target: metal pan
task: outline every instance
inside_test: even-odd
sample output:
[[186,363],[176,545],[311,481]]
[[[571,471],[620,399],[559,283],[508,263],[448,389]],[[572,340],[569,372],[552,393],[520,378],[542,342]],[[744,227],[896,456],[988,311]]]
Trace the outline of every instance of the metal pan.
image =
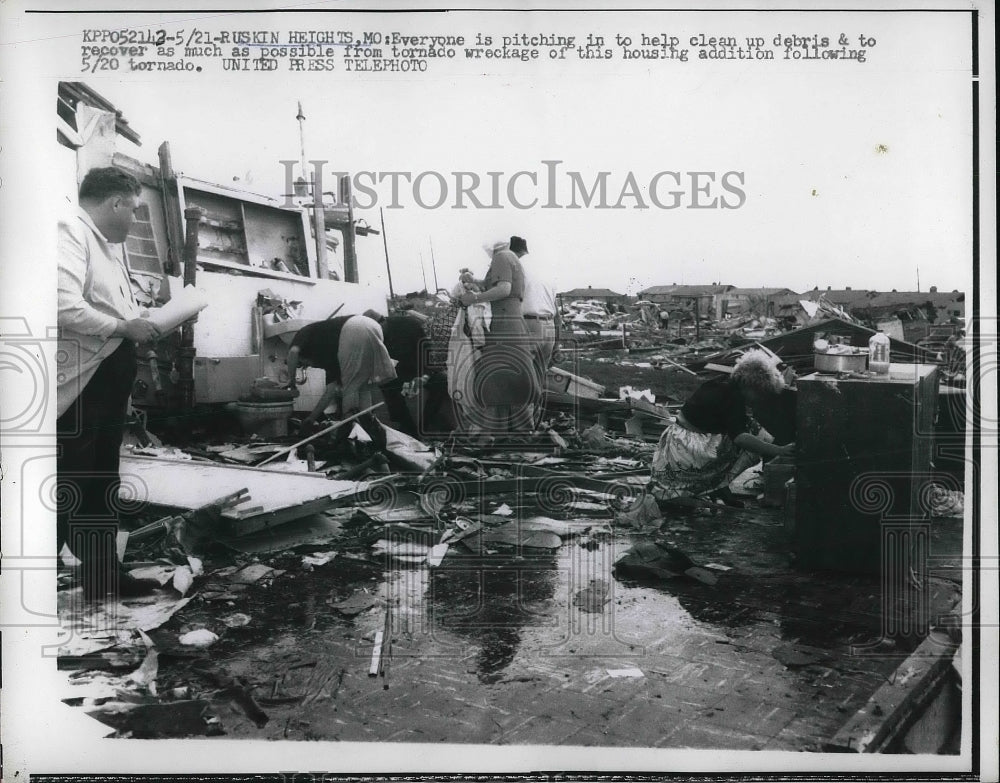
[[867,355],[863,353],[855,354],[834,354],[814,353],[814,367],[818,372],[829,373],[865,372],[867,364]]

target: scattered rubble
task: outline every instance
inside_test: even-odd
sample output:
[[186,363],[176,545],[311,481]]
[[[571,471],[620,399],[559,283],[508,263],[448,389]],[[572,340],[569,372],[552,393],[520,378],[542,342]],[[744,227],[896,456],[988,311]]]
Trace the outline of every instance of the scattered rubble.
[[207,629],[197,629],[180,636],[178,640],[181,645],[202,649],[212,646],[219,639],[218,635]]
[[[625,704],[627,741],[656,744],[699,714],[746,713],[764,725],[795,695],[813,701],[820,688],[833,690],[837,633],[885,630],[880,582],[795,574],[788,560],[786,531],[779,514],[786,484],[762,471],[741,486],[749,495],[746,514],[703,501],[661,502],[647,492],[654,442],[692,390],[707,378],[730,372],[739,354],[751,347],[766,349],[790,371],[812,370],[817,342],[838,334],[862,353],[872,327],[886,328],[894,360],[939,362],[945,384],[964,389],[965,351],[958,324],[940,324],[921,302],[860,291],[861,307],[846,307],[832,294],[766,293],[762,309],[748,297],[734,313],[703,307],[700,293],[679,291],[667,301],[607,304],[583,288],[561,305],[563,339],[547,383],[543,420],[534,432],[486,445],[449,433],[423,442],[387,428],[384,452],[349,418],[291,437],[286,416],[258,424],[239,416],[240,404],[291,403],[280,377],[263,377],[268,353],[275,365],[307,315],[332,318],[347,302],[328,314],[258,285],[280,275],[305,278],[304,225],[297,212],[266,207],[255,198],[252,212],[268,210],[268,237],[284,222],[293,231],[286,258],[252,259],[247,246],[231,277],[213,271],[215,286],[251,283],[253,318],[234,325],[251,337],[252,352],[217,369],[218,395],[198,402],[231,404],[248,437],[182,424],[183,444],[147,431],[138,415],[131,425],[121,469],[149,490],[120,541],[119,557],[127,574],[154,587],[147,596],[104,602],[85,602],[71,559],[60,569],[58,667],[67,674],[67,703],[81,707],[124,737],[153,738],[236,734],[273,739],[437,740],[403,733],[374,735],[390,712],[443,715],[447,740],[496,727],[498,741],[592,742],[586,733],[547,736],[544,718],[565,717],[566,684],[553,661],[605,659],[574,670],[588,690],[609,683],[623,693],[669,676],[694,697],[726,695],[727,704],[672,704],[681,717],[649,709],[656,692]],[[192,390],[191,349],[183,367],[151,351],[134,397],[154,410],[191,396],[177,394],[182,374]],[[838,708],[865,699],[864,685],[885,680],[891,664],[858,654],[849,682],[839,684]],[[960,491],[935,485],[927,498],[933,522],[955,528],[965,500]],[[340,717],[321,735],[303,710],[313,704],[330,718],[347,694],[364,717],[347,737]],[[145,183],[159,178],[161,199],[169,185],[192,206],[208,193],[175,181],[165,144],[161,170],[140,167]],[[809,679],[808,695],[761,692],[752,678],[737,680],[750,658],[780,686]],[[475,673],[490,697],[440,705],[463,671]],[[659,597],[685,620],[665,629],[656,614],[632,613],[621,605]],[[514,714],[527,699],[514,685],[532,682],[555,705],[546,716]],[[802,735],[827,716],[813,709],[795,735],[791,713],[765,739]],[[546,645],[546,665],[516,673],[517,650]],[[932,598],[955,611],[961,582],[937,578]],[[415,698],[377,701],[397,669]],[[253,357],[255,367],[235,396],[222,379]],[[576,623],[607,621],[616,612],[613,634],[577,633]],[[421,663],[456,655],[460,668],[430,674]],[[323,281],[311,280],[276,291],[323,292]],[[215,193],[210,197],[244,214],[244,199]],[[196,253],[183,261],[185,274],[212,261]],[[63,82],[59,100],[80,96],[81,84]],[[544,638],[540,619],[571,622]],[[642,654],[645,669],[619,666],[623,656]],[[428,651],[414,650],[414,638],[427,627]],[[319,223],[335,224],[314,199]],[[249,239],[245,214],[236,229]]]
[[[311,439],[308,460],[291,436],[131,448],[123,458],[123,469],[140,476],[149,488],[150,505],[138,516],[120,551],[129,575],[157,586],[150,596],[103,607],[82,604],[77,587],[60,589],[60,612],[66,632],[60,652],[60,668],[74,671],[80,690],[66,702],[85,706],[119,735],[144,738],[225,735],[236,713],[259,729],[271,724],[273,712],[335,698],[350,670],[303,658],[277,660],[260,673],[235,676],[204,668],[208,655],[271,632],[277,620],[311,632],[338,622],[367,653],[357,656],[358,671],[373,670],[384,688],[390,684],[394,647],[406,643],[408,622],[400,597],[380,583],[387,573],[411,573],[407,589],[424,589],[435,578],[451,585],[465,567],[489,574],[574,553],[615,558],[609,572],[575,583],[568,602],[580,618],[612,611],[616,582],[721,594],[744,577],[736,554],[721,547],[695,560],[666,536],[737,513],[706,501],[659,501],[646,491],[654,442],[689,392],[706,378],[728,370],[746,347],[763,347],[791,367],[807,368],[816,332],[852,334],[853,323],[821,321],[798,331],[781,334],[774,319],[742,318],[721,328],[699,323],[700,340],[679,329],[679,337],[663,340],[662,327],[641,306],[636,313],[606,311],[596,335],[616,328],[615,358],[602,356],[597,340],[577,341],[574,371],[585,365],[620,369],[639,380],[601,386],[571,372],[577,386],[547,393],[545,417],[536,430],[491,450],[453,435],[425,443],[388,428],[385,453],[364,441],[345,444],[328,432]],[[779,495],[768,491],[769,474],[757,467],[732,485],[759,509]],[[537,676],[503,678],[503,634],[483,649],[491,658],[479,681],[489,685],[537,680]],[[824,657],[800,644],[774,647],[772,656],[791,671],[825,663]],[[961,516],[963,494],[940,486],[927,497],[933,516]],[[639,668],[605,668],[602,679],[647,678]],[[278,737],[302,731],[302,719],[287,715]],[[575,309],[575,326],[600,315],[595,305]],[[922,359],[919,347],[895,343],[893,349]],[[62,584],[71,585],[72,564],[63,568]],[[447,597],[461,605],[460,592]],[[646,379],[669,379],[658,386]]]

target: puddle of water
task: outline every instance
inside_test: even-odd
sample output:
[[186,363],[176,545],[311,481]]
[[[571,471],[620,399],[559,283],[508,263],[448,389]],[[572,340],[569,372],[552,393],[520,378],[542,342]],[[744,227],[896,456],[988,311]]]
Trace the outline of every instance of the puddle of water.
[[595,548],[583,548],[573,538],[554,553],[526,549],[510,550],[483,557],[453,553],[436,570],[396,569],[387,573],[384,584],[395,614],[394,627],[413,636],[415,655],[439,655],[470,658],[469,669],[483,682],[496,682],[510,666],[536,666],[538,658],[551,658],[564,666],[579,658],[634,659],[647,645],[661,638],[666,627],[678,630],[692,626],[690,616],[675,598],[645,587],[624,585],[613,577],[614,559],[630,543],[626,540],[604,542]]
[[[273,702],[268,709],[280,712],[286,694],[317,693],[319,707],[343,700],[342,710],[361,710],[372,689],[367,673],[375,634],[385,628],[389,608],[393,660],[417,659],[422,671],[456,689],[482,686],[551,688],[552,683],[587,692],[656,686],[655,698],[680,703],[673,692],[725,691],[747,667],[767,682],[767,695],[779,694],[788,709],[815,698],[818,671],[786,670],[771,654],[782,643],[804,644],[840,653],[851,636],[878,633],[878,614],[870,609],[879,585],[851,579],[802,574],[774,566],[754,567],[758,553],[769,551],[759,538],[773,533],[757,525],[733,531],[731,521],[687,519],[676,527],[674,544],[698,563],[721,562],[733,568],[715,573],[719,581],[712,586],[683,576],[640,582],[616,578],[613,565],[639,538],[625,532],[582,547],[578,538],[568,537],[557,551],[493,545],[481,555],[455,545],[437,568],[364,563],[344,557],[311,572],[295,571],[267,590],[252,589],[224,614],[240,611],[253,617],[249,626],[225,630],[217,652],[230,670],[245,673]],[[376,599],[373,606],[351,617],[337,611],[333,605],[364,592]],[[281,655],[312,653],[318,662],[307,668],[291,668]],[[210,619],[220,613],[217,604],[189,612]],[[615,678],[608,672],[638,670],[643,676]],[[837,697],[837,704],[848,704],[858,684]],[[406,679],[407,686],[420,690],[420,680]]]

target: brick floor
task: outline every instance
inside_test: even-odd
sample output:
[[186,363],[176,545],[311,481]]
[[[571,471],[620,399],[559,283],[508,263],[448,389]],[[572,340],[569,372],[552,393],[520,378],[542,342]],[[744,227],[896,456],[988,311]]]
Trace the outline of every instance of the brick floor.
[[537,715],[532,717],[527,721],[511,731],[505,733],[502,740],[503,744],[564,744],[575,734],[580,730],[580,724],[576,722],[563,720],[546,715]]
[[[606,552],[585,553],[570,540],[555,554],[550,580],[536,575],[527,595],[501,577],[498,595],[472,593],[469,574],[396,574],[406,589],[389,590],[405,603],[394,607],[393,645],[386,678],[368,678],[373,629],[382,628],[383,607],[347,620],[316,599],[317,623],[311,631],[287,617],[287,606],[320,595],[351,595],[352,584],[324,582],[322,569],[305,576],[291,566],[266,597],[251,589],[228,611],[276,618],[266,635],[242,636],[225,631],[211,654],[214,665],[247,683],[262,700],[284,673],[282,694],[319,696],[307,704],[266,704],[270,723],[260,730],[229,703],[213,704],[229,737],[335,741],[563,745],[677,748],[815,750],[838,730],[898,663],[894,658],[846,654],[850,640],[878,632],[881,590],[877,580],[790,572],[779,541],[783,533],[775,515],[757,511],[763,524],[737,525],[737,516],[699,518],[677,528],[676,543],[698,561],[732,565],[713,588],[684,578],[646,586],[615,580]],[[583,612],[571,602],[583,576],[607,580],[610,599],[603,614]],[[804,644],[829,653],[829,659],[791,669],[773,655],[780,645]],[[161,656],[160,677],[206,689],[185,659]],[[194,601],[162,633],[174,635],[181,623],[212,625],[219,608]],[[639,668],[642,678],[612,678],[607,670]],[[461,617],[480,617],[478,625],[455,626]],[[380,584],[366,579],[353,586],[377,590]],[[312,661],[315,665],[289,669],[296,661]],[[623,552],[630,540],[624,536],[615,546]],[[319,692],[317,679],[331,677]],[[277,594],[286,608],[273,606]]]
[[754,700],[728,693],[714,705],[713,710],[717,713],[713,717],[716,724],[764,737],[773,737],[795,717],[795,711],[774,702]]
[[726,727],[712,724],[710,718],[697,724],[686,724],[678,727],[664,738],[656,747],[721,749],[736,750],[761,750],[766,744],[767,738],[745,733],[734,731]]

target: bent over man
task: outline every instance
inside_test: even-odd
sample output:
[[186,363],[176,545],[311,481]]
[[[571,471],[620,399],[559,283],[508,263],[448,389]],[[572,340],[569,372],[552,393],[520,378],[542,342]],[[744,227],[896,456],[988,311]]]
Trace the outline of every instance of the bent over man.
[[[287,358],[290,388],[296,388],[296,375],[299,367],[314,367],[324,369],[326,388],[312,411],[302,423],[305,428],[312,428],[331,402],[339,402],[340,415],[346,417],[373,406],[372,388],[395,379],[396,373],[383,341],[382,329],[376,321],[363,315],[337,317],[308,324],[298,331],[293,339]],[[368,413],[358,418],[358,422],[369,435],[377,448],[384,449],[386,445],[386,433],[372,415]],[[347,431],[342,428],[337,437],[346,437]]]

